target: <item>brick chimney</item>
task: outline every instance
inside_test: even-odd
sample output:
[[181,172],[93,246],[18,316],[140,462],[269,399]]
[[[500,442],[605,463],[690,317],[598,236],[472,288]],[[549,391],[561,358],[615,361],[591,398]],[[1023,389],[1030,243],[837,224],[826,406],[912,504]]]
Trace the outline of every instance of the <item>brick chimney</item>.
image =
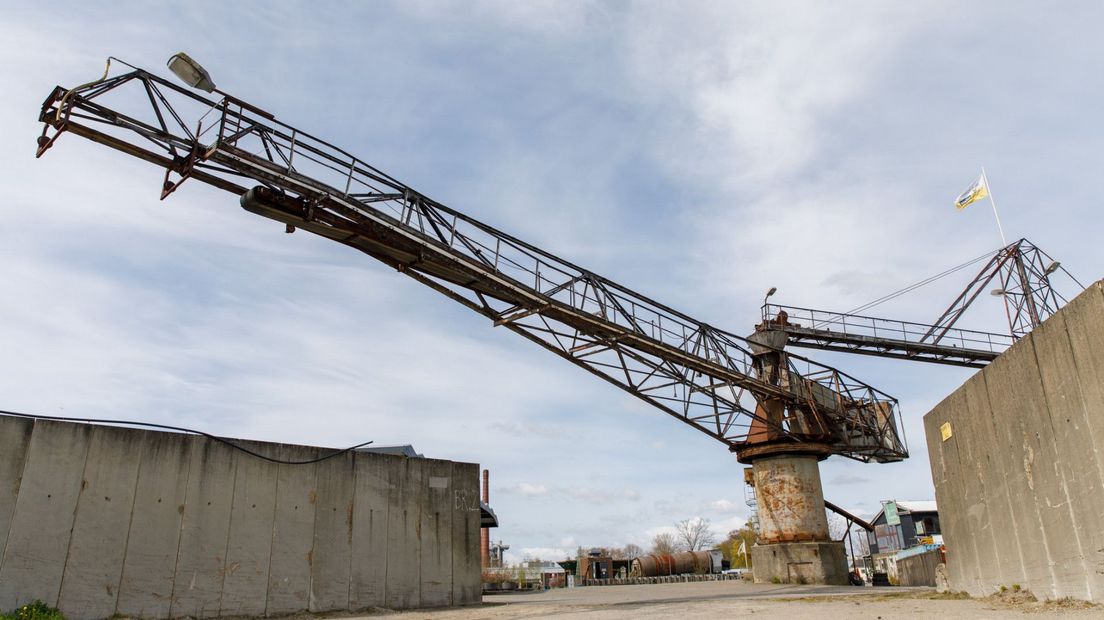
[[[490,559],[490,549],[489,528],[483,527],[480,532],[481,567],[485,568],[489,567]],[[489,506],[489,470],[483,470],[482,475],[482,501]]]

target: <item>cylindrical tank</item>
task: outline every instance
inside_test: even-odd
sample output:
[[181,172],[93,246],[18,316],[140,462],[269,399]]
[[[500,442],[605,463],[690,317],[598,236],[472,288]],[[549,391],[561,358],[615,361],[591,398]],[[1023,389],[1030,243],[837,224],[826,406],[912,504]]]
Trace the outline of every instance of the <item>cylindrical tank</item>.
[[720,572],[721,568],[721,554],[717,551],[691,551],[672,554],[651,554],[635,558],[632,564],[632,575],[638,577],[649,577],[688,574],[704,574]]

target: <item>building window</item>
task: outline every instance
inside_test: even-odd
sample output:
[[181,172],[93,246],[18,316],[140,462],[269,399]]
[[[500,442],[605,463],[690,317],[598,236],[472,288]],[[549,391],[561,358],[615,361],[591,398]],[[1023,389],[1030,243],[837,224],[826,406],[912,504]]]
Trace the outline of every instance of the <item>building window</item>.
[[937,520],[935,517],[925,517],[915,523],[917,535],[929,535],[938,534],[939,530]]
[[902,539],[900,526],[891,526],[883,524],[875,525],[875,529],[874,533],[879,553],[899,550],[904,548]]

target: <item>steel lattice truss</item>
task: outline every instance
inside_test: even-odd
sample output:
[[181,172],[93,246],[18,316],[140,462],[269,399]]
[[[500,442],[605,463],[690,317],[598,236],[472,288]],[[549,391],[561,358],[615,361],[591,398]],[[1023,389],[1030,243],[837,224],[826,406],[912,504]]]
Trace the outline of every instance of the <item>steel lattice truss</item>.
[[[779,331],[785,334],[787,345],[910,360],[981,368],[992,361],[1018,339],[1031,331],[1067,301],[1051,284],[1050,276],[1059,269],[1080,286],[1072,275],[1044,252],[1024,238],[994,252],[980,271],[944,313],[932,325],[904,321],[770,304],[763,305],[763,322],[755,328],[759,331]],[[976,299],[995,280],[1002,286],[993,292],[1004,299],[1010,334],[1000,334],[955,328],[955,324]]]
[[907,457],[896,400],[840,371],[777,351],[767,370],[745,339],[703,323],[436,202],[341,149],[275,120],[272,116],[233,98],[212,101],[140,69],[69,91],[58,86],[43,104],[39,157],[68,131],[166,168],[162,199],[190,178],[238,194],[245,209],[286,224],[288,232],[301,228],[360,250],[504,327],[547,349],[737,450],[748,446],[753,431],[755,442],[827,442],[836,453],[859,460],[892,461]]
[[1050,275],[1058,268],[1076,282],[1075,278],[1048,255],[1024,238],[996,252],[959,296],[930,328],[922,340],[936,345],[954,333],[953,326],[971,304],[994,279],[1002,284],[998,292],[1004,299],[1010,332],[1013,339],[1018,339],[1029,333],[1059,309],[1060,305],[1068,302],[1051,286]]

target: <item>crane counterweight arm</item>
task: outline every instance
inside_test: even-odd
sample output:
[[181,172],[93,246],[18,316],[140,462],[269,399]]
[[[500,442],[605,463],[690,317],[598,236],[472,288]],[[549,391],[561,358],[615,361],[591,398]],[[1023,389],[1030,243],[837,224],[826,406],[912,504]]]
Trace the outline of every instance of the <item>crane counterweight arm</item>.
[[57,87],[43,105],[40,118],[44,124],[38,155],[54,145],[60,133],[70,132],[165,168],[162,199],[192,179],[239,195],[244,209],[284,224],[289,232],[299,228],[357,249],[620,388],[722,442],[734,451],[754,443],[814,442],[829,445],[835,453],[859,460],[892,461],[907,457],[895,399],[835,369],[780,351],[769,351],[770,363],[746,339],[710,326],[432,200],[345,151],[276,120],[259,115],[236,99],[210,100],[140,69],[71,91]]

